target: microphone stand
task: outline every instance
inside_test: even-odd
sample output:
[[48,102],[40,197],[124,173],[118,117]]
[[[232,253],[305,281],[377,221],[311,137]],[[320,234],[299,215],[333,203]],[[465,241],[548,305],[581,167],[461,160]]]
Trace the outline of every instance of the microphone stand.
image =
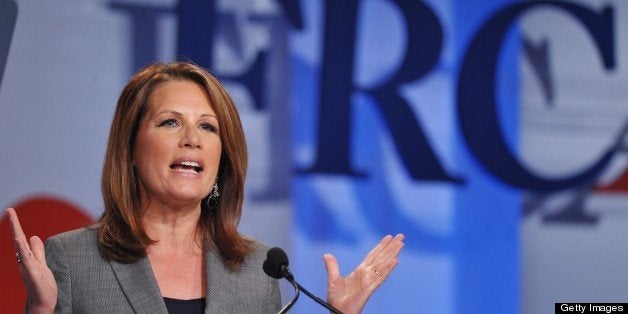
[[312,294],[300,285],[299,284],[295,282],[297,287],[307,295],[319,304],[323,306],[335,314],[343,314],[342,312],[331,305],[325,302],[319,298]]
[[300,286],[296,282],[289,272],[287,273],[291,275],[289,277],[287,276],[285,277],[293,286],[295,290],[295,297],[278,312],[278,314],[283,314],[287,312],[296,302],[299,297],[300,293]]
[[323,306],[335,314],[343,314],[342,312],[326,302],[317,297],[311,293],[299,284],[297,283],[289,269],[286,265],[281,265],[281,271],[285,279],[287,279],[293,286],[295,288],[296,294],[292,301],[285,306],[278,314],[283,314],[291,308],[298,298],[300,294],[299,295],[299,290],[302,291],[309,297],[319,304]]

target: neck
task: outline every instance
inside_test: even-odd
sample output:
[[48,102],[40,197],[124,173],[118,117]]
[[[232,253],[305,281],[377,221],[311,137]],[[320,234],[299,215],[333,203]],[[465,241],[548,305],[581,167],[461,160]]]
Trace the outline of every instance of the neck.
[[149,251],[158,252],[163,250],[170,252],[184,252],[197,254],[202,252],[202,248],[198,225],[200,217],[200,205],[194,208],[182,209],[174,209],[163,206],[149,206],[143,211],[142,222],[149,237],[157,242],[149,247]]

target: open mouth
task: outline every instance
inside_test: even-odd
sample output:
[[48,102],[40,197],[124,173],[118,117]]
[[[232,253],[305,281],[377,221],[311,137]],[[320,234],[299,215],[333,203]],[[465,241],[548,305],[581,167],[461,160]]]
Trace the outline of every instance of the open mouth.
[[203,171],[203,169],[202,165],[196,162],[192,161],[182,161],[182,162],[170,164],[170,168],[174,170],[185,170],[187,171],[192,170],[196,172],[197,173],[199,173]]

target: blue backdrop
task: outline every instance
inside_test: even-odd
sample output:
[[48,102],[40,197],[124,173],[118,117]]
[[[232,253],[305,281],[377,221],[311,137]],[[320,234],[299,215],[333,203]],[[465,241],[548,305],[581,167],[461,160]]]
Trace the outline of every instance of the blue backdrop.
[[[628,235],[620,214],[628,202],[628,167],[625,156],[628,125],[625,85],[628,78],[620,66],[628,47],[620,40],[628,15],[625,2],[476,0],[313,0],[197,1],[65,0],[60,3],[0,0],[0,111],[11,134],[0,137],[0,145],[12,154],[0,154],[1,165],[0,177],[11,178],[0,184],[0,201],[6,207],[43,194],[70,201],[93,218],[101,212],[98,179],[109,121],[118,91],[134,71],[157,60],[189,59],[212,70],[225,84],[237,102],[244,124],[251,156],[242,231],[288,251],[296,280],[320,297],[326,293],[326,276],[322,255],[330,251],[338,258],[344,275],[359,264],[368,251],[386,234],[405,233],[406,239],[399,266],[368,303],[365,313],[523,313],[552,312],[554,301],[626,301],[625,263],[628,255],[608,241]],[[294,313],[319,313],[324,310],[304,296],[294,308]],[[604,267],[596,267],[597,261],[571,248],[606,256]],[[282,291],[285,303],[293,296],[287,284]],[[47,132],[21,122],[25,116]],[[14,271],[8,267],[1,257],[0,271]],[[89,148],[72,155],[77,145]],[[13,268],[13,256],[8,255],[5,262]]]

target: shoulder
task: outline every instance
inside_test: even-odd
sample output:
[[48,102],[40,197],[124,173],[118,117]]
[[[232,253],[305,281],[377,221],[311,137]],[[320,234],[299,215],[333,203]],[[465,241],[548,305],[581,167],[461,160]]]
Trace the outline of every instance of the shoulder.
[[266,258],[266,254],[269,248],[267,244],[257,240],[253,240],[253,249],[245,258],[242,266],[245,267],[253,266],[258,267]]
[[67,231],[50,237],[46,242],[46,253],[56,254],[54,252],[67,251],[77,251],[75,250],[85,251],[98,250],[97,235],[97,226],[89,226],[83,228]]
[[94,225],[90,226],[81,228],[60,233],[49,238],[46,242],[65,242],[63,243],[72,242],[88,242],[97,240],[97,226]]
[[260,241],[248,238],[250,239],[252,245],[252,249],[249,253],[245,255],[240,265],[234,270],[229,270],[227,266],[222,262],[222,258],[217,254],[210,250],[208,251],[209,265],[213,264],[217,264],[220,259],[222,267],[220,267],[225,273],[235,277],[244,276],[249,276],[253,274],[262,278],[267,277],[263,271],[262,265],[266,257],[266,253],[268,250],[268,245]]

